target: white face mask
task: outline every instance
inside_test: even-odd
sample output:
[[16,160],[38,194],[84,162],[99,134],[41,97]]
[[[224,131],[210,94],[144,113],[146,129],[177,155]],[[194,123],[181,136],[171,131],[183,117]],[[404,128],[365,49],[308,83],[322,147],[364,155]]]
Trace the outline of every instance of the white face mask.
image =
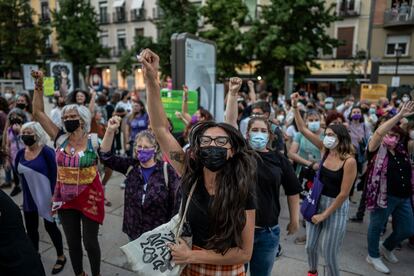
[[405,103],[409,101],[411,99],[407,96],[403,96],[402,98],[402,102]]
[[414,130],[411,130],[409,133],[410,139],[414,140]]
[[284,118],[285,118],[284,115],[279,115],[278,114],[277,119],[279,122],[283,122]]
[[332,136],[325,136],[323,140],[323,142],[324,146],[328,149],[332,149],[336,147],[338,143],[337,138]]

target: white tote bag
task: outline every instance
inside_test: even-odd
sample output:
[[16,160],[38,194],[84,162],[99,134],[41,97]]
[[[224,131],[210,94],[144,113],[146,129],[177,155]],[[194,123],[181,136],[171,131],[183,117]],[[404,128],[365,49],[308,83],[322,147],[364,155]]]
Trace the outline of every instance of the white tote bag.
[[[120,248],[126,256],[130,265],[132,270],[143,276],[179,276],[186,265],[176,265],[171,262],[172,257],[167,243],[176,243],[178,238],[182,234],[188,207],[196,185],[194,184],[188,197],[182,219],[180,216],[181,211],[168,222],[150,231],[144,233],[137,239],[128,243]],[[186,237],[182,237],[191,248],[192,244],[192,237]]]

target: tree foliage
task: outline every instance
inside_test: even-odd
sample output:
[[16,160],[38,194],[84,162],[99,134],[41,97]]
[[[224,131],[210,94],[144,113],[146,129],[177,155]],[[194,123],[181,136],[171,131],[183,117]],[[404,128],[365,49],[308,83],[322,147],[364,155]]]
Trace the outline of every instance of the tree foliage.
[[262,15],[260,19],[255,20],[252,27],[244,36],[243,52],[248,56],[254,56],[259,62],[256,73],[264,77],[267,82],[272,84],[276,87],[283,88],[284,70],[284,66],[291,65],[295,67],[295,76],[296,80],[300,80],[305,76],[309,74],[309,69],[308,65],[315,67],[319,67],[314,61],[318,56],[319,51],[328,54],[332,53],[332,49],[339,45],[338,40],[328,36],[326,30],[332,23],[338,19],[334,14],[334,4],[327,7],[324,0],[271,0],[271,4],[267,6],[262,6]]
[[13,72],[20,72],[20,65],[26,63],[35,63],[43,44],[43,33],[41,27],[34,25],[32,17],[35,11],[31,8],[29,0],[0,0],[0,70],[3,74],[3,77],[8,77]]
[[[59,53],[65,59],[72,62],[74,67],[74,71],[82,73],[84,77],[86,73],[86,67],[96,65],[98,56],[99,57],[108,55],[108,50],[102,47],[99,40],[99,27],[97,19],[97,15],[90,1],[78,0],[61,0],[59,3],[60,7],[59,11],[53,13],[53,24],[56,29],[60,48]],[[75,73],[75,78],[78,76]]]
[[204,16],[207,24],[209,24],[205,31],[200,32],[200,36],[213,41],[216,43],[217,51],[217,74],[218,80],[222,80],[225,78],[236,74],[235,68],[244,64],[248,61],[247,55],[243,55],[241,46],[243,41],[243,35],[240,29],[247,19],[248,11],[247,7],[242,0],[208,0],[205,6],[202,7],[200,11],[202,16]]
[[197,22],[198,18],[196,5],[187,0],[177,0],[173,1],[169,0],[158,0],[158,6],[160,9],[160,18],[156,23],[158,28],[159,34],[157,42],[156,49],[160,57],[160,65],[161,73],[165,76],[171,76],[171,63],[170,59],[171,55],[171,38],[172,34],[186,32],[194,34],[197,32],[198,27]]
[[157,48],[152,39],[152,38],[148,37],[140,36],[141,35],[134,37],[134,45],[131,49],[124,52],[120,58],[119,62],[117,64],[117,69],[122,72],[121,73],[124,78],[129,75],[133,74],[133,67],[136,62],[137,62],[136,57],[136,56],[140,51],[142,49],[148,48],[153,49]]

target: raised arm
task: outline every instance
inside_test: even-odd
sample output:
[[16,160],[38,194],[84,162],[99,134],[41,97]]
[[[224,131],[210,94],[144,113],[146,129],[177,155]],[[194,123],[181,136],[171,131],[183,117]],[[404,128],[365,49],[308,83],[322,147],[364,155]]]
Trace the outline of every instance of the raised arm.
[[414,110],[414,102],[412,101],[411,101],[404,104],[403,105],[400,111],[395,116],[390,119],[386,121],[381,125],[378,128],[374,133],[370,140],[368,145],[368,149],[370,152],[374,152],[380,145],[381,144],[384,137],[400,120],[413,114]]
[[299,94],[295,93],[291,95],[292,107],[294,111],[294,113],[295,121],[299,131],[312,143],[319,149],[322,150],[323,148],[323,141],[321,141],[319,136],[308,129],[300,113],[297,104],[298,106]]
[[227,96],[227,102],[225,114],[225,122],[231,125],[237,129],[238,129],[237,119],[238,117],[238,102],[237,104],[238,93],[240,89],[242,82],[241,78],[234,77],[230,79],[229,86],[229,92]]
[[32,76],[35,80],[35,87],[33,99],[33,116],[34,120],[39,122],[43,128],[53,141],[59,132],[59,128],[58,128],[44,111],[43,92],[43,71],[32,71]]
[[90,89],[90,96],[89,109],[91,113],[92,116],[94,116],[95,107],[96,97],[96,91],[91,88]]
[[114,138],[116,132],[120,126],[122,120],[123,119],[118,116],[114,116],[108,120],[108,126],[105,133],[103,140],[100,146],[100,150],[102,153],[106,153],[110,151],[111,151],[112,146]]
[[185,85],[183,85],[183,94],[182,105],[182,109],[181,113],[183,120],[187,121],[189,124],[191,121],[191,116],[188,112],[188,87]]
[[162,105],[160,93],[160,86],[158,80],[159,57],[149,49],[144,49],[140,56],[139,62],[142,62],[144,78],[146,85],[148,112],[152,129],[160,146],[162,151],[167,154],[171,162],[171,164],[179,175],[182,175],[184,167],[184,161],[185,153],[175,138],[166,127],[167,123],[168,123],[166,115]]
[[249,91],[248,95],[250,100],[251,105],[252,104],[256,102],[256,95],[254,87],[254,82],[250,80],[246,83],[248,84]]

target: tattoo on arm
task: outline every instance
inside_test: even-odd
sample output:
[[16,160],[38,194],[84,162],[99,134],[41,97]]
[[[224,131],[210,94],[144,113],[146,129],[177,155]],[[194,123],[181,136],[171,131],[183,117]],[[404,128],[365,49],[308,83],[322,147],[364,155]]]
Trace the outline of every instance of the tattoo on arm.
[[183,164],[184,163],[185,155],[183,151],[171,151],[170,154],[170,159],[172,160]]

